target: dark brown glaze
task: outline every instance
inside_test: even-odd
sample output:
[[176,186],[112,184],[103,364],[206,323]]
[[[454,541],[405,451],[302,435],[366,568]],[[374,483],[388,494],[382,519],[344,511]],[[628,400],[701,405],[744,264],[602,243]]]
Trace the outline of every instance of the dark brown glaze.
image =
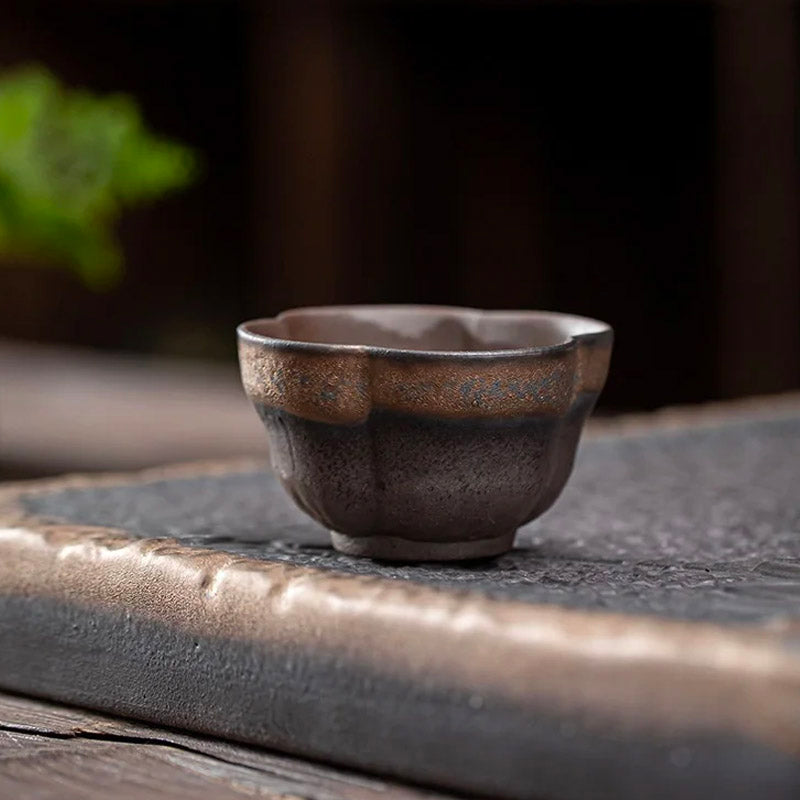
[[408,560],[488,557],[510,549],[517,527],[544,512],[555,501],[569,476],[581,430],[605,381],[612,343],[611,328],[593,320],[548,312],[490,312],[442,307],[380,306],[303,309],[287,312],[274,319],[246,323],[238,328],[243,385],[267,428],[273,464],[284,486],[300,507],[333,532],[334,546],[351,554]]

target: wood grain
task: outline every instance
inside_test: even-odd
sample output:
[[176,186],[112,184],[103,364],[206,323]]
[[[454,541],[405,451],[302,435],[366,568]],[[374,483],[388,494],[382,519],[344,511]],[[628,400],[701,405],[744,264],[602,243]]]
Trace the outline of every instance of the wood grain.
[[0,693],[0,798],[22,797],[39,800],[108,800],[112,795],[121,798],[159,798],[179,800],[189,797],[212,797],[221,800],[256,797],[271,800],[383,800],[389,796],[398,800],[446,800],[443,795],[359,775],[252,748],[129,721],[61,705]]

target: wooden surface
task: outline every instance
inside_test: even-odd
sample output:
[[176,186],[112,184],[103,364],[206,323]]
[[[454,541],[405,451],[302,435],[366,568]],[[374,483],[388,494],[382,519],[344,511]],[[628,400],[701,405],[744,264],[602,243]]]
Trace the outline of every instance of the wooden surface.
[[0,797],[32,800],[107,800],[111,797],[180,800],[191,797],[207,797],[222,800],[257,797],[272,800],[378,800],[389,797],[399,800],[445,800],[445,795],[407,787],[258,749],[137,723],[38,700],[0,693]]
[[800,796],[800,499],[796,489],[800,456],[800,406],[794,397],[613,423],[584,443],[569,488],[549,515],[520,532],[514,552],[493,561],[462,565],[392,565],[348,558],[329,549],[326,533],[296,511],[262,463],[241,461],[8,486],[0,492],[0,687],[168,725],[204,732],[453,791],[513,798],[533,797],[790,798]]
[[237,366],[91,351],[87,349],[47,347],[0,341],[0,476],[35,476],[82,470],[136,469],[160,463],[266,452],[265,439],[259,422],[242,391]]

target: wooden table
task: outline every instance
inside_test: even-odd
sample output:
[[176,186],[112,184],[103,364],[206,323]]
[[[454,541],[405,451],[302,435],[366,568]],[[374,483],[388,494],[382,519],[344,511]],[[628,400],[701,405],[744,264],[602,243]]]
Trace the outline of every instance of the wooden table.
[[599,424],[582,447],[575,474],[555,509],[519,533],[516,550],[494,561],[463,565],[393,565],[349,558],[329,549],[326,533],[293,508],[263,463],[246,460],[199,464],[135,473],[23,483],[0,488],[0,688],[140,720],[138,724],[4,694],[0,700],[0,797],[30,789],[34,796],[79,797],[88,783],[145,797],[155,781],[174,793],[297,795],[305,797],[425,796],[412,783],[462,795],[516,798],[797,798],[800,788],[800,401],[790,397]]
[[256,797],[271,800],[385,800],[388,796],[397,800],[446,800],[447,795],[302,760],[261,749],[149,725],[15,695],[0,693],[0,797],[45,800],[107,800],[111,797],[177,799],[204,797],[225,800]]

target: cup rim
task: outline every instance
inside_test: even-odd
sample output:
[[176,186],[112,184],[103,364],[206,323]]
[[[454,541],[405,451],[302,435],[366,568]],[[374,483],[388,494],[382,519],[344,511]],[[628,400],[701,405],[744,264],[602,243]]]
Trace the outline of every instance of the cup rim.
[[[468,307],[420,304],[345,304],[339,305],[296,307],[284,311],[272,317],[255,318],[241,323],[236,327],[238,338],[243,341],[276,349],[328,354],[345,353],[398,357],[436,359],[493,359],[512,356],[530,356],[556,353],[572,349],[577,343],[613,338],[613,329],[609,324],[593,318],[556,311],[513,309],[486,310]],[[466,317],[527,317],[531,319],[555,319],[574,327],[573,331],[566,333],[564,341],[546,345],[490,350],[439,350],[398,348],[366,344],[342,344],[308,341],[270,336],[252,329],[264,323],[279,321],[296,314],[311,312],[318,315],[339,314],[350,311],[371,312],[398,311],[421,312],[427,314],[445,314]]]

